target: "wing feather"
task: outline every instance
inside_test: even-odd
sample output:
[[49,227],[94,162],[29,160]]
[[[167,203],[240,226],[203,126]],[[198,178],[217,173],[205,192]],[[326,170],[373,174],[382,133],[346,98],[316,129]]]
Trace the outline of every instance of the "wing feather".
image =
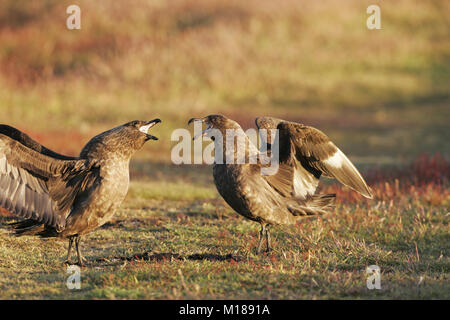
[[13,127],[4,124],[0,124],[0,133],[6,136],[39,153],[56,159],[65,160],[77,160],[78,158],[62,155],[55,152],[38,143],[23,132]]
[[[298,198],[305,199],[315,193],[318,185],[320,174],[317,172],[312,172],[305,169],[293,155],[295,154],[295,149],[290,140],[290,136],[285,134],[283,135],[278,131],[278,137],[271,137],[272,131],[278,129],[278,125],[285,121],[280,119],[271,117],[259,117],[254,121],[259,130],[266,130],[266,134],[259,134],[262,138],[262,143],[267,143],[268,150],[272,156],[272,149],[278,146],[279,150],[278,151],[280,167],[287,166],[291,168],[289,179],[289,185],[286,180],[286,170],[284,174],[273,177],[269,177],[269,184],[276,189],[284,196],[286,196],[286,191],[290,190],[290,195]],[[280,188],[275,187],[278,180],[278,176],[282,179],[283,192],[280,192]]]
[[6,135],[0,133],[0,205],[6,209],[21,217],[35,220],[49,226],[55,227],[58,231],[65,227],[65,220],[69,213],[77,194],[81,191],[81,186],[91,185],[99,176],[92,173],[93,165],[86,160],[61,160],[42,154],[35,150]]
[[357,169],[339,148],[323,133],[319,130],[314,128],[291,122],[281,122],[278,126],[280,133],[280,148],[283,139],[284,144],[286,140],[293,145],[295,154],[292,154],[301,164],[307,171],[317,176],[323,175],[329,177],[336,178],[338,181],[368,198],[373,197],[370,189]]
[[[372,198],[372,194],[370,189],[357,169],[345,155],[324,133],[317,129],[298,123],[286,121],[277,118],[267,117],[259,117],[254,121],[259,130],[263,129],[267,130],[267,141],[271,142],[270,129],[278,129],[278,136],[279,158],[280,164],[288,164],[294,168],[292,179],[292,183],[294,191],[294,195],[301,198],[305,198],[314,194],[317,187],[319,179],[322,175],[328,177],[335,178],[340,182],[368,198]],[[268,143],[269,148],[272,149],[277,146]]]

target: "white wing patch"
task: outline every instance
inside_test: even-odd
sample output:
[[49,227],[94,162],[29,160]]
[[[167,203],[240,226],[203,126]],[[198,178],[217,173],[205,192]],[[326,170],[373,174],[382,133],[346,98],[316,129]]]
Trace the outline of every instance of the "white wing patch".
[[328,171],[326,176],[330,177],[334,177],[338,180],[345,185],[358,192],[364,196],[368,198],[373,198],[369,188],[360,173],[352,163],[342,151],[337,148],[337,150],[332,156],[325,160],[323,162]]
[[353,164],[343,152],[338,148],[337,147],[337,152],[330,158],[324,161],[329,165],[331,165],[336,168],[340,168],[344,166],[349,168],[352,172],[354,174],[359,177],[359,179],[365,183],[364,179],[363,178],[359,172]]
[[294,193],[296,197],[306,198],[308,194],[309,195],[313,195],[315,192],[319,183],[318,179],[314,177],[314,175],[307,171],[301,164],[297,162],[297,167],[294,172]]
[[336,149],[338,150],[332,156],[325,160],[324,161],[326,164],[335,168],[341,168],[343,164],[343,163],[348,161],[347,157],[344,155],[340,149]]

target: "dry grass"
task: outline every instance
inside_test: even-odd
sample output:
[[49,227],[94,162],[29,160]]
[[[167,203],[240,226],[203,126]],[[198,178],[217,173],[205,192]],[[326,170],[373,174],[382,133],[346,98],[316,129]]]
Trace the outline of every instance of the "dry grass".
[[[344,1],[328,0],[319,2],[288,0],[274,3],[270,1],[120,1],[78,1],[82,11],[82,30],[69,32],[65,27],[67,1],[9,1],[2,1],[0,19],[0,116],[5,122],[36,133],[48,131],[69,132],[78,131],[83,137],[72,147],[74,154],[92,134],[132,119],[163,118],[164,124],[160,129],[163,141],[169,141],[172,129],[185,126],[189,117],[222,112],[247,125],[251,124],[255,116],[265,114],[286,117],[319,127],[327,132],[346,150],[365,161],[376,162],[370,157],[383,155],[386,161],[411,160],[422,151],[449,150],[447,125],[449,114],[449,56],[448,1],[399,1],[382,3],[382,30],[372,32],[365,27],[366,7],[374,1]],[[152,155],[161,161],[168,161],[167,157]],[[160,145],[167,153],[171,144]]]
[[[372,182],[376,198],[370,202],[336,185],[324,186],[339,194],[336,209],[328,215],[301,220],[295,227],[272,227],[274,252],[260,256],[255,254],[258,225],[240,217],[226,206],[211,186],[210,168],[185,166],[182,171],[161,169],[177,181],[160,184],[152,178],[151,165],[140,167],[146,174],[133,183],[127,199],[115,219],[87,237],[83,246],[90,265],[82,270],[82,289],[70,291],[66,287],[66,267],[62,265],[66,242],[55,240],[41,240],[31,237],[12,238],[5,230],[0,234],[0,298],[37,299],[155,299],[327,299],[448,299],[450,266],[448,229],[450,196],[448,175],[443,179],[429,181],[426,185],[415,185],[402,182]],[[374,264],[381,268],[381,290],[367,290],[365,267]],[[420,163],[419,170],[404,168],[391,172],[393,177],[401,178],[405,173],[414,180],[421,181],[415,174],[428,167],[429,161],[437,161],[437,157]],[[11,217],[2,217],[3,222],[11,221]]]
[[[91,266],[82,271],[82,290],[70,291],[65,287],[66,269],[61,265],[67,243],[62,241],[12,237],[0,230],[0,299],[183,298],[345,299],[350,298],[449,299],[449,133],[448,129],[450,80],[449,1],[381,1],[382,31],[367,31],[365,10],[373,1],[224,0],[132,1],[77,1],[82,10],[82,30],[70,31],[65,28],[66,8],[72,1],[5,0],[0,2],[0,115],[2,122],[18,127],[48,147],[74,156],[95,133],[130,120],[161,118],[164,122],[153,131],[161,140],[145,146],[131,164],[131,191],[114,221],[88,236],[84,247]],[[303,220],[293,228],[273,227],[274,253],[262,256],[254,255],[258,225],[240,218],[225,205],[212,185],[211,169],[203,166],[174,166],[170,164],[170,134],[174,128],[185,127],[189,117],[222,112],[247,127],[253,126],[253,118],[264,114],[297,120],[325,131],[362,171],[375,191],[376,199],[370,202],[334,184],[324,184],[321,191],[338,193],[337,209],[328,216]],[[382,290],[371,291],[366,288],[365,266],[379,264],[382,272]],[[417,158],[422,152],[441,156]],[[12,220],[3,214],[2,223]]]

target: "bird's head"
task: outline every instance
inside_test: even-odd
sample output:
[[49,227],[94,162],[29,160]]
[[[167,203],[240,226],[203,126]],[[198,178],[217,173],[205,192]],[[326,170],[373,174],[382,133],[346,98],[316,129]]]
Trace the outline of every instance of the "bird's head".
[[158,140],[158,138],[148,133],[149,129],[162,121],[159,119],[154,119],[149,121],[145,121],[135,120],[109,130],[100,134],[95,137],[84,147],[80,156],[87,155],[95,155],[99,152],[108,153],[121,154],[129,158],[134,152],[142,148],[145,143],[150,140]]
[[141,149],[145,142],[152,140],[158,140],[158,138],[148,133],[150,128],[151,128],[162,121],[159,118],[148,121],[135,120],[118,127],[118,131],[117,132],[121,139],[121,143],[122,143],[126,146],[132,147],[135,151]]
[[255,119],[255,123],[259,130],[263,144],[266,144],[269,154],[271,153],[272,143],[274,142],[275,136],[272,136],[272,130],[277,130],[278,126],[283,120],[277,118],[269,117],[261,116],[263,117],[258,117]]
[[137,142],[138,148],[142,147],[144,143],[150,140],[159,140],[156,136],[151,135],[148,133],[150,128],[151,128],[162,121],[159,118],[148,121],[135,120],[127,123],[122,126],[121,130],[125,136]]
[[214,115],[209,115],[203,118],[192,118],[188,121],[188,125],[194,122],[200,122],[205,124],[206,128],[202,132],[195,135],[193,139],[197,139],[198,137],[203,136],[209,137],[214,141],[214,130],[219,130],[224,137],[227,129],[241,130],[240,125],[236,122],[222,115],[212,114]]
[[262,116],[256,118],[255,121],[256,124],[259,129],[276,129],[279,123],[283,121],[283,120],[277,118]]

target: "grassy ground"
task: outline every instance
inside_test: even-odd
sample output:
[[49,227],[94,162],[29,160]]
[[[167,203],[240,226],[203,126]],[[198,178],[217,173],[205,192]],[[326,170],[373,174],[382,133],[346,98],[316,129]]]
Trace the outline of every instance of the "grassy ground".
[[[81,290],[68,290],[66,286],[66,267],[63,263],[67,242],[55,240],[41,240],[30,237],[12,238],[4,229],[0,235],[0,298],[119,299],[123,298],[210,299],[322,299],[326,298],[403,299],[450,299],[449,214],[450,194],[448,183],[419,181],[420,188],[406,183],[372,181],[376,196],[375,201],[364,200],[335,185],[324,185],[324,191],[338,192],[338,203],[334,211],[326,216],[305,219],[292,227],[272,227],[274,252],[260,256],[256,255],[258,225],[242,218],[230,210],[211,187],[210,168],[185,168],[182,172],[171,172],[169,177],[177,179],[163,183],[153,179],[150,172],[134,182],[125,203],[115,219],[84,239],[84,252],[88,260],[88,267],[81,269]],[[365,267],[377,264],[381,269],[381,290],[367,290]],[[448,163],[430,170],[449,173]],[[11,221],[12,217],[3,217],[1,222]],[[407,176],[412,177],[414,172],[408,171]]]
[[[161,140],[147,144],[131,164],[132,185],[126,200],[112,222],[87,237],[83,244],[90,266],[82,270],[82,289],[69,291],[66,287],[66,267],[62,265],[67,245],[66,241],[11,237],[5,229],[0,230],[0,298],[62,299],[117,298],[286,298],[290,299],[359,298],[433,298],[450,299],[448,159],[416,157],[423,152],[449,157],[450,81],[450,1],[381,1],[382,30],[369,31],[366,27],[366,8],[375,1],[222,0],[132,1],[78,1],[82,11],[82,30],[70,31],[65,28],[65,8],[74,1],[46,0],[4,0],[0,4],[0,121],[20,128],[45,145],[65,154],[77,154],[86,141],[96,133],[130,120],[161,118],[164,122],[152,130]],[[274,252],[259,257],[254,253],[259,226],[238,216],[221,200],[212,183],[211,168],[202,166],[174,166],[170,164],[171,131],[184,126],[190,117],[222,112],[248,129],[256,116],[270,115],[299,121],[325,131],[362,171],[377,194],[373,201],[367,201],[333,184],[323,184],[323,191],[339,193],[337,207],[328,216],[306,219],[291,228],[273,227]],[[381,267],[381,290],[367,290],[365,268],[373,263]],[[0,219],[3,224],[13,219],[5,214]]]

